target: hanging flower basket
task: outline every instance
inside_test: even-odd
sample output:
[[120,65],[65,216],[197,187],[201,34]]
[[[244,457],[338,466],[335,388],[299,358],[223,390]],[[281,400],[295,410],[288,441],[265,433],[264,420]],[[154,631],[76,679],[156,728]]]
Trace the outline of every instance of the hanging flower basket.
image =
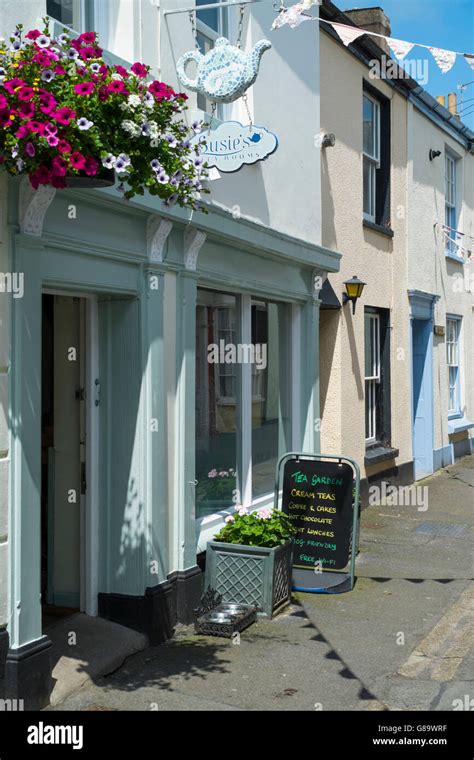
[[0,42],[0,167],[13,175],[28,175],[32,186],[51,185],[56,188],[75,187],[105,187],[114,184],[116,174],[126,198],[148,192],[161,198],[165,204],[197,208],[203,188],[202,181],[207,178],[207,167],[199,153],[200,147],[190,141],[201,126],[195,122],[190,130],[182,120],[188,96],[151,77],[150,68],[138,61],[129,68],[105,63],[96,32],[87,32],[74,39],[66,28],[56,39],[49,31],[49,20],[45,18],[43,31],[31,30],[25,34],[20,24],[8,43]]
[[89,177],[86,175],[76,174],[78,175],[66,175],[65,182],[67,187],[74,187],[87,189],[92,188],[101,188],[113,186],[115,183],[115,174],[114,170],[108,169],[104,169],[93,177]]

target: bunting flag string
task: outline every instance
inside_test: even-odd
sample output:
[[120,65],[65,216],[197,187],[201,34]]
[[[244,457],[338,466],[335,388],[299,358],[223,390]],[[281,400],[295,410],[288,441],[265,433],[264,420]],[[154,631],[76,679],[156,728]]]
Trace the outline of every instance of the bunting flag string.
[[[463,243],[464,234],[444,224],[437,223],[435,226],[440,230],[445,244],[446,249],[452,252],[460,258],[465,259],[465,263],[468,264],[471,262],[472,251],[464,246]],[[471,237],[471,246],[473,241]]]
[[469,66],[474,70],[474,53],[466,53],[448,50],[415,42],[396,39],[354,26],[342,24],[310,15],[308,12],[312,6],[321,5],[322,0],[301,0],[287,9],[282,3],[278,14],[272,25],[273,30],[288,24],[292,29],[306,21],[320,21],[332,27],[345,46],[352,44],[355,40],[363,35],[367,35],[385,40],[390,49],[394,54],[398,61],[403,61],[415,46],[429,50],[434,60],[443,74],[451,70],[458,56],[462,56]]

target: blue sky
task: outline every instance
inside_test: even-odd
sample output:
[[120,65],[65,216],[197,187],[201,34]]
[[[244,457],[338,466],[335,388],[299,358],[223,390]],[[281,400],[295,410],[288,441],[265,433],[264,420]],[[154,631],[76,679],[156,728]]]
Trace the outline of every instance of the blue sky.
[[[341,9],[381,6],[390,19],[392,32],[391,37],[461,52],[474,53],[474,0],[354,0],[353,4],[336,0],[336,5]],[[474,72],[463,58],[458,56],[452,69],[446,74],[442,74],[429,51],[416,46],[406,58],[427,60],[427,83],[420,82],[427,91],[434,96],[455,92],[460,95],[458,85],[472,82],[463,92],[463,111],[460,116],[470,128],[474,130]],[[420,73],[424,71],[421,67]]]

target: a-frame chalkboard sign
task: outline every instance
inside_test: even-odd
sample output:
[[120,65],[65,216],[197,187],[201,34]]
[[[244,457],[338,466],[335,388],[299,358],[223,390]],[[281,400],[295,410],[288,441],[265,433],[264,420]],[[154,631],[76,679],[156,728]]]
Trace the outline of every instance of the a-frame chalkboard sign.
[[275,504],[287,514],[296,530],[293,558],[293,589],[317,593],[339,593],[353,589],[355,570],[356,544],[358,534],[360,474],[357,463],[346,457],[292,452],[284,455],[279,459],[276,472]]

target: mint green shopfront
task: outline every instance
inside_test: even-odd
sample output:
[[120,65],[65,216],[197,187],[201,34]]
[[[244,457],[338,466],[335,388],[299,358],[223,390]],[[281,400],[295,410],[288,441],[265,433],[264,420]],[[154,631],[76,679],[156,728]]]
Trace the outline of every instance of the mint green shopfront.
[[[152,198],[128,203],[113,189],[31,193],[28,187],[11,180],[9,194],[11,271],[24,273],[24,297],[12,301],[10,420],[11,452],[9,500],[9,620],[4,682],[6,696],[24,698],[31,709],[48,703],[51,684],[52,645],[44,631],[45,621],[58,610],[76,610],[104,617],[144,632],[154,644],[171,636],[176,622],[190,623],[202,586],[198,556],[236,502],[252,506],[272,503],[276,459],[285,450],[319,451],[319,300],[314,277],[338,270],[340,255],[211,208],[209,214],[164,210]],[[222,359],[230,344],[243,349],[236,359]],[[210,344],[222,351],[220,363],[208,361]],[[257,345],[262,351],[249,359],[249,347]]]

